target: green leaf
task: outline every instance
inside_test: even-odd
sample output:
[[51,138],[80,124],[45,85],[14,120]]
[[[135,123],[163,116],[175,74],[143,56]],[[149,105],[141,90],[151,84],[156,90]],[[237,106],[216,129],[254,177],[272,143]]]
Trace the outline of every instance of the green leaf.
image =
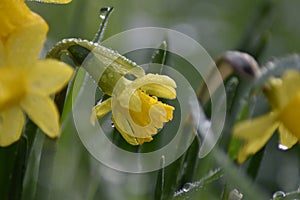
[[230,158],[230,159],[235,160],[236,160],[238,156],[239,150],[243,143],[240,139],[233,137],[232,138],[229,145],[228,154]]
[[163,200],[167,200],[170,199],[178,188],[178,181],[181,177],[180,173],[182,169],[184,161],[184,155],[178,159],[170,165],[159,170],[157,178],[155,193],[155,199]]
[[2,146],[0,149],[0,193],[2,198],[4,199],[8,199],[10,187],[12,183],[10,182],[12,181],[11,178],[13,172],[14,166],[16,159],[17,148],[18,144],[16,143],[14,144],[13,144],[8,147],[3,148]]
[[[66,96],[62,114],[61,119],[63,125],[71,113],[73,104],[74,104],[79,94],[80,90],[81,87],[87,75],[86,71],[84,69],[80,68],[78,68],[74,77],[74,79],[69,85],[69,88],[67,93],[65,94],[68,96]],[[76,78],[76,81],[73,81],[75,80]]]
[[164,65],[166,65],[168,58],[168,54],[167,47],[168,49],[167,42],[168,41],[163,41],[159,47],[154,51],[151,57],[151,63],[156,63],[161,64],[160,74],[162,74],[163,69]]
[[196,182],[187,182],[183,187],[183,188],[178,191],[174,194],[175,199],[185,199],[190,197],[196,195],[196,193],[201,193],[203,189],[204,191],[205,189],[205,187],[212,182],[222,178],[223,174],[222,170],[219,168],[220,169],[211,170],[208,174],[198,181]]
[[45,134],[40,131],[37,131],[37,132],[34,139],[31,150],[28,157],[26,172],[24,178],[23,182],[23,186],[22,199],[25,200],[30,199],[34,199],[35,197],[37,184],[38,182],[38,177],[40,165],[41,154],[45,136]]
[[21,194],[22,188],[22,182],[25,166],[25,162],[27,150],[27,143],[26,138],[22,137],[19,141],[5,148],[1,147],[0,150],[0,190],[1,198],[6,199],[19,199]]
[[183,168],[181,177],[179,181],[178,185],[183,185],[183,184],[194,180],[194,179],[199,162],[199,157],[198,159],[200,145],[197,137],[195,137],[194,140],[188,150],[187,150],[184,162],[184,168]]
[[223,151],[222,151],[217,147],[216,146],[212,152],[212,154],[216,161],[222,168],[224,173],[224,177],[226,181],[226,183],[231,187],[229,188],[234,188],[241,192],[245,198],[245,199],[249,199],[262,200],[269,198],[268,197],[260,188],[253,183],[251,179],[250,179],[237,168]]

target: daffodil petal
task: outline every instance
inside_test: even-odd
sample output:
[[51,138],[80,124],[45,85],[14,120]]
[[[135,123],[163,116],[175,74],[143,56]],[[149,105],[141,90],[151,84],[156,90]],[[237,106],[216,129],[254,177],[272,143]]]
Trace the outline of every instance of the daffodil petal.
[[[142,103],[139,96],[137,91],[135,91],[132,93],[131,94],[129,93],[126,94],[127,91],[124,90],[116,97],[118,102],[119,102],[121,106],[128,109],[129,111],[129,108],[134,111],[139,112],[141,111]],[[114,100],[113,102],[115,102]]]
[[252,140],[253,138],[257,138],[261,137],[262,133],[263,133],[275,124],[277,124],[276,120],[278,115],[277,113],[272,112],[254,119],[247,120],[239,123],[234,126],[233,133],[234,136],[244,140]]
[[240,123],[235,126],[233,130],[233,135],[238,138],[242,139],[245,143],[243,147],[241,149],[238,156],[238,162],[240,163],[244,162],[247,158],[249,156],[256,153],[257,152],[265,145],[279,125],[279,122],[276,121],[277,115],[278,114],[273,113],[269,113],[253,120],[248,120]]
[[288,148],[290,148],[296,144],[298,140],[298,138],[296,137],[287,130],[289,129],[287,129],[281,124],[279,127],[279,137],[280,141],[279,141],[281,145],[283,145]]
[[45,21],[41,17],[34,13],[33,13],[24,24],[19,28],[14,31],[9,37],[6,43],[7,55],[7,60],[14,66],[19,66],[21,67],[31,65],[34,61],[38,59],[42,48],[46,39],[46,34],[48,30],[48,27]]
[[283,84],[282,91],[284,92],[283,96],[285,96],[289,99],[292,99],[295,95],[296,94],[300,91],[300,74],[298,71],[294,70],[288,70],[283,74],[282,79]]
[[27,0],[30,1],[35,1],[40,2],[49,3],[64,4],[69,3],[73,0]]
[[121,87],[121,85],[114,89],[114,93],[117,94],[121,104],[124,107],[128,107],[129,101],[129,97],[130,99],[131,97],[130,102],[134,102],[134,104],[130,106],[132,110],[139,111],[139,109],[141,105],[141,103],[137,94],[136,91],[140,88],[146,92],[148,94],[153,95],[159,97],[172,99],[176,97],[176,90],[175,92],[176,85],[175,81],[169,77],[164,75],[152,74],[147,74],[147,75],[140,77],[133,81],[126,84],[126,87],[122,85]]
[[0,146],[4,147],[9,145],[13,143],[19,139],[21,135],[25,121],[23,112],[22,111],[19,107],[13,107],[11,108],[0,112]]
[[123,129],[119,127],[119,123],[116,123],[113,117],[113,122],[116,128],[124,139],[130,144],[133,145],[139,145],[139,141],[138,143],[137,138],[132,136],[127,133],[129,132],[124,132],[124,130]]
[[134,110],[136,111],[140,111],[141,105],[140,99],[137,93],[137,88],[133,88],[130,86],[132,82],[123,77],[122,76],[119,80],[119,81],[114,88],[112,96],[115,100],[111,101],[114,105],[116,101],[122,105],[122,107],[129,109],[129,107]]
[[3,67],[4,66],[6,61],[4,47],[2,42],[0,39],[0,67]]
[[118,109],[118,110],[115,111],[117,112],[113,112],[113,120],[115,127],[119,130],[120,134],[121,132],[123,133],[131,136],[134,137],[134,130],[132,128],[129,119],[130,121],[130,117],[128,116],[128,112],[121,112],[123,111]]
[[[275,123],[270,126],[263,132],[260,132],[260,136],[258,137],[254,136],[254,137],[246,141],[245,145],[242,147],[238,155],[238,160],[237,158],[238,163],[243,163],[249,156],[254,154],[260,150],[267,142],[273,134],[276,129],[277,127],[278,129],[278,125],[279,124]],[[255,129],[255,127],[252,128]]]
[[1,7],[1,11],[0,26],[1,27],[0,36],[1,40],[5,41],[16,29],[20,28],[30,19],[31,13],[30,9],[27,6],[24,2],[24,1],[1,0],[0,3]]
[[167,85],[151,84],[147,84],[149,85],[144,85],[140,88],[146,93],[155,96],[163,98],[172,99],[176,98],[176,91],[174,87],[166,86]]
[[34,94],[28,94],[21,103],[22,108],[33,122],[47,135],[52,138],[59,136],[60,132],[59,115],[58,111],[53,101],[48,97],[38,95]]
[[100,103],[95,106],[94,106],[90,120],[92,124],[94,124],[96,120],[101,118],[109,112],[111,111],[111,98],[109,98],[104,101]]
[[152,137],[148,137],[146,138],[137,138],[138,143],[141,144],[142,144],[146,142],[150,142],[154,139]]
[[279,109],[283,108],[288,101],[288,99],[286,95],[284,94],[283,83],[281,79],[277,78],[271,78],[265,86],[264,90],[264,94],[267,98],[269,102],[273,109]]
[[290,99],[290,100],[287,104],[281,111],[279,117],[279,119],[281,122],[292,134],[300,139],[300,128],[299,124],[300,112],[299,113],[300,107],[300,92],[298,91],[295,95],[294,93],[294,97]]
[[129,144],[134,145],[140,145],[144,143],[145,142],[149,142],[153,140],[154,139],[150,136],[146,138],[139,138],[132,136],[129,134],[127,133],[129,132],[124,132],[123,129],[122,129],[118,126],[118,122],[117,124],[114,119],[113,117],[113,121],[115,125],[115,126],[121,135]]
[[176,88],[177,87],[175,81],[171,78],[165,75],[153,74],[148,74],[139,78],[138,78],[131,83],[132,86],[131,87],[135,88],[139,88],[143,86],[143,85],[154,84],[158,85],[167,86],[172,88]]
[[64,63],[56,60],[51,59],[47,59],[45,60],[39,61],[33,66],[29,69],[28,70],[28,80],[30,80],[29,86],[29,90],[42,95],[48,95],[57,92],[63,88],[70,79],[71,78],[73,73],[73,69],[71,67]]
[[135,137],[139,139],[148,138],[153,135],[157,134],[158,130],[163,127],[164,123],[170,121],[173,117],[173,113],[174,107],[168,105],[158,101],[156,98],[151,97],[139,90],[138,89],[138,94],[140,98],[141,105],[140,111],[136,111],[129,108],[123,107],[119,101],[113,99],[113,115],[115,124],[119,131],[132,137]]
[[138,130],[139,126],[133,120],[129,112],[130,112],[127,108],[123,108],[120,104],[115,104],[113,108],[113,120],[114,124],[117,129],[122,135],[125,140],[129,143],[134,145],[138,145],[137,137],[143,138],[147,138],[149,137],[156,132],[156,129],[153,130],[153,127],[151,130],[148,128],[144,128],[144,129],[141,127],[139,128],[143,130]]
[[130,110],[130,114],[133,121],[139,125],[142,126],[146,126],[150,124],[155,127],[160,128],[163,126],[163,123],[168,121],[172,119],[173,117],[173,113],[174,107],[171,106],[163,103],[157,100],[157,98],[151,97],[143,92],[142,91],[138,91],[142,104],[141,111],[137,112],[133,110]]
[[[154,95],[158,97],[175,98],[176,96],[176,90],[175,92],[176,85],[175,81],[169,77],[164,75],[152,74],[147,74],[147,75],[140,77],[128,84],[127,83],[127,87],[123,88],[122,87],[123,91],[119,94],[120,98],[124,98],[128,96],[128,94],[132,94],[134,90],[135,91],[140,88],[143,90],[148,90]],[[158,90],[162,90],[161,89],[165,92],[167,93],[165,94],[161,94],[163,93]]]

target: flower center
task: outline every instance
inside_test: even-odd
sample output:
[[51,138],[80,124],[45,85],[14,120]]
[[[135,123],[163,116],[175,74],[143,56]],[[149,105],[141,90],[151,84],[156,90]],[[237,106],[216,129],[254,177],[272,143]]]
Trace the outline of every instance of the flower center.
[[[167,122],[172,119],[173,115],[173,112],[174,108],[173,107],[158,101],[156,97],[151,97],[140,90],[138,92],[141,102],[141,109],[138,113],[130,109],[130,114],[132,118],[132,119],[137,125],[142,126],[146,126],[150,124],[151,123],[155,123],[154,127],[158,128],[162,127],[164,122]],[[152,116],[151,114],[152,111]]]
[[21,68],[3,67],[1,68],[0,69],[0,111],[10,108],[18,104],[26,93],[26,83],[24,78],[25,74]]
[[283,109],[279,116],[279,119],[290,132],[294,135],[300,139],[300,97],[300,93],[299,91]]

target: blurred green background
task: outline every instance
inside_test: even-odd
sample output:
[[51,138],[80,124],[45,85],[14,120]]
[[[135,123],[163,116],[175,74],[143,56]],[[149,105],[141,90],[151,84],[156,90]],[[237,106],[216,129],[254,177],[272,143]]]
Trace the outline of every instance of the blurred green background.
[[[151,26],[168,28],[177,30],[193,38],[197,41],[214,57],[224,51],[232,49],[243,48],[247,45],[252,46],[258,41],[262,33],[268,40],[264,51],[261,56],[261,60],[265,61],[275,57],[298,52],[300,47],[300,41],[298,38],[300,34],[300,28],[298,24],[300,2],[296,0],[283,1],[277,0],[228,0],[224,1],[214,0],[198,0],[176,1],[166,0],[162,1],[158,0],[147,1],[133,0],[121,1],[111,0],[107,1],[95,0],[73,0],[72,4],[64,5],[59,5],[41,4],[33,2],[27,2],[33,10],[40,14],[46,19],[50,26],[49,37],[53,43],[63,38],[76,37],[92,39],[96,31],[99,20],[99,9],[103,6],[112,6],[116,9],[111,17],[107,31],[105,36],[108,37],[120,32],[133,28]],[[249,41],[249,34],[252,38]]]
[[[154,0],[150,1],[132,0],[121,1],[111,0],[107,1],[93,0],[73,0],[72,4],[64,5],[42,4],[34,2],[27,2],[31,8],[45,18],[50,27],[46,49],[50,47],[61,39],[73,37],[92,40],[97,30],[99,22],[99,9],[104,6],[111,6],[115,9],[109,21],[105,35],[106,38],[123,31],[133,28],[150,26],[155,27],[162,27],[177,30],[191,37],[200,43],[213,58],[227,50],[244,50],[255,56],[261,65],[276,57],[280,57],[300,52],[300,36],[299,15],[300,1],[296,0],[283,1],[277,0],[270,1],[262,0],[227,0],[223,1],[217,0]],[[62,137],[59,142],[64,143],[63,147],[59,148],[53,175],[50,183],[45,180],[44,188],[48,188],[51,192],[50,199],[100,199],[138,199],[150,199],[154,195],[157,172],[145,174],[126,174],[110,169],[93,159],[80,142],[75,130]],[[276,190],[290,191],[297,190],[300,182],[299,147],[293,148],[288,154],[277,149],[277,136],[275,135],[269,143],[266,149],[266,155],[262,162],[262,166],[255,182],[270,198]],[[210,157],[201,161],[197,177],[199,177],[215,167],[214,158]],[[218,185],[209,190],[216,193],[207,196],[201,194],[203,199],[217,199],[220,194]],[[193,198],[198,199],[199,194]],[[43,184],[43,179],[38,182]]]

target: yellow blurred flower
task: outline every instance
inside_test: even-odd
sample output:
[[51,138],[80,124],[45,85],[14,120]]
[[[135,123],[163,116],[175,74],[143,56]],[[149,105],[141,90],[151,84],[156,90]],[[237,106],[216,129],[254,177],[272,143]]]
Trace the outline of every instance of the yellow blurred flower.
[[7,146],[18,140],[21,136],[25,121],[24,112],[28,115],[30,119],[34,122],[50,137],[56,137],[60,134],[59,118],[59,114],[55,105],[49,96],[58,91],[68,82],[72,75],[73,70],[67,65],[58,61],[49,59],[43,60],[38,60],[40,52],[46,39],[46,34],[48,30],[48,26],[42,18],[29,10],[23,0],[1,0],[0,5],[1,14],[0,21],[0,121],[0,146]]
[[271,78],[265,87],[264,92],[272,108],[271,112],[252,120],[247,120],[236,125],[233,131],[234,136],[242,139],[246,142],[241,149],[238,156],[238,162],[241,163],[245,161],[249,155],[255,154],[258,151],[263,147],[277,129],[279,132],[279,148],[285,150],[290,148],[300,140],[300,125],[299,121],[300,117],[300,72],[293,70],[289,70],[284,73],[281,79],[277,78]]
[[95,122],[96,118],[100,118],[112,110],[113,123],[124,139],[131,145],[139,145],[153,140],[152,136],[156,134],[163,126],[167,122],[173,118],[173,113],[174,107],[163,103],[157,100],[157,97],[159,97],[171,99],[176,98],[176,84],[173,79],[172,79],[167,76],[155,74],[148,74],[137,78],[133,81],[129,80],[124,77],[120,78],[120,79],[112,94],[112,97],[95,106],[93,114],[91,118],[92,122]]

